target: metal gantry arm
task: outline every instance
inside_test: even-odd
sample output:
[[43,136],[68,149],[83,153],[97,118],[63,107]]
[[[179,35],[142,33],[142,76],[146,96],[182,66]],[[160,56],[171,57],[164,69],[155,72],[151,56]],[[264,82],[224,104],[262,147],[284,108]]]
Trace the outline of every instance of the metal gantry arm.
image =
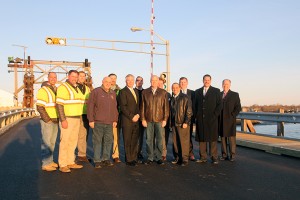
[[[163,37],[154,31],[152,31],[154,35],[160,39],[166,47],[166,51],[164,55],[166,56],[166,65],[167,81],[167,91],[170,91],[170,60],[170,45],[169,40],[164,39]],[[147,31],[151,32],[151,30],[143,28],[137,27],[132,27],[131,30],[132,32],[141,31]],[[152,53],[155,54],[155,52]],[[152,43],[155,44],[157,43]]]

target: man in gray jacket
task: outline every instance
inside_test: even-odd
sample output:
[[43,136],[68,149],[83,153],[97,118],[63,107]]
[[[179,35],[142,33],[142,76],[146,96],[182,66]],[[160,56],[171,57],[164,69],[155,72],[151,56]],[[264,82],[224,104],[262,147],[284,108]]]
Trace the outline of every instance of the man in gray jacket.
[[[92,140],[93,142],[94,156],[94,160],[95,168],[101,168],[101,161],[103,161],[103,164],[107,166],[111,166],[113,165],[110,159],[110,152],[112,147],[113,133],[113,128],[117,127],[118,115],[116,94],[111,88],[110,90],[111,84],[111,77],[105,77],[102,81],[102,86],[95,89],[91,92],[88,102],[87,111],[87,115],[89,122],[90,127],[93,129],[93,136]],[[102,157],[100,153],[102,149]]]

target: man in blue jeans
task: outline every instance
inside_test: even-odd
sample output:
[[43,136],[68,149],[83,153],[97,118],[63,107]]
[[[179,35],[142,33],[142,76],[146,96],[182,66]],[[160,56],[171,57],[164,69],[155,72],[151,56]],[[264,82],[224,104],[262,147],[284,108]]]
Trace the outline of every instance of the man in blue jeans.
[[37,94],[37,101],[36,103],[37,107],[37,111],[39,112],[41,119],[40,118],[42,136],[41,145],[42,170],[47,171],[55,171],[58,166],[53,160],[53,153],[57,136],[58,130],[58,117],[57,112],[55,107],[56,103],[56,87],[55,85],[57,81],[57,74],[51,71],[48,75],[48,81],[43,83]]
[[[93,129],[93,135],[92,139],[94,152],[94,160],[95,168],[101,168],[101,161],[103,161],[103,164],[107,166],[113,166],[113,164],[110,160],[110,154],[112,146],[113,136],[113,128],[117,127],[118,115],[116,94],[111,88],[110,90],[111,84],[111,77],[105,77],[102,81],[102,86],[95,89],[91,92],[88,102],[87,109],[87,115],[89,122],[90,127]],[[102,156],[100,155],[102,150]]]
[[159,165],[164,164],[162,158],[162,152],[163,148],[162,139],[163,134],[169,115],[169,106],[167,93],[164,89],[158,88],[159,77],[154,74],[151,78],[151,86],[143,91],[142,93],[141,114],[141,118],[142,124],[146,129],[146,142],[147,152],[148,158],[145,164],[150,164],[155,160]]

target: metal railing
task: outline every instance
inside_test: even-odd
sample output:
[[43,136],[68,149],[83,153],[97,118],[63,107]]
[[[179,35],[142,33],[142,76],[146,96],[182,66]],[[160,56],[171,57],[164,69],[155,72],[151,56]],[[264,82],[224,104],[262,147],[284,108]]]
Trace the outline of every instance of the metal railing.
[[21,120],[30,117],[34,117],[35,115],[35,109],[33,108],[19,108],[21,109],[16,109],[4,111],[0,112],[0,135],[2,134],[8,129]]
[[255,112],[240,112],[238,116],[237,115],[237,119],[241,119],[241,131],[254,133],[256,132],[253,125],[251,120],[277,122],[277,136],[284,136],[284,123],[300,123],[300,114],[282,113],[275,113]]

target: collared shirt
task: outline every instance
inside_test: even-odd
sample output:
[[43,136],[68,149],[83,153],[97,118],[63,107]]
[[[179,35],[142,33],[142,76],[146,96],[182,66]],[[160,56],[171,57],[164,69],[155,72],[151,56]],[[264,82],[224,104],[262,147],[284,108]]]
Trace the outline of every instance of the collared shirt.
[[209,87],[206,88],[205,86],[203,89],[203,96],[205,96],[209,88]]
[[158,88],[153,89],[155,88],[150,88],[152,89],[152,93],[155,94],[155,93],[157,89]]

